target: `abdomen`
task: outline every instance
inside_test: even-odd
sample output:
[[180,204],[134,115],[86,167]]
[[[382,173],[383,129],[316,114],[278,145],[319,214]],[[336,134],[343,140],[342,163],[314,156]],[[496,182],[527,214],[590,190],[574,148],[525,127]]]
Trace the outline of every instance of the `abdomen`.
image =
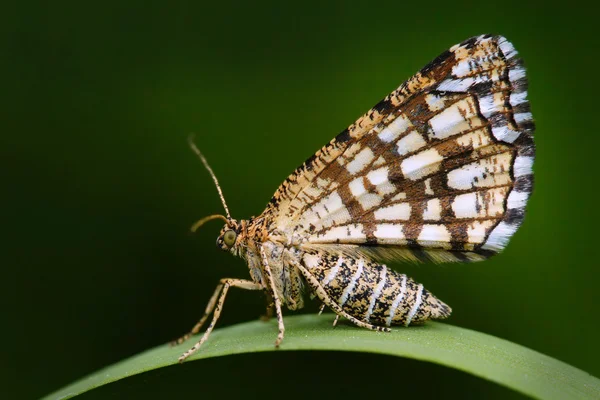
[[308,252],[303,255],[302,260],[303,265],[317,280],[331,300],[339,305],[347,313],[364,322],[380,326],[387,326],[400,324],[405,325],[421,323],[429,319],[441,319],[446,318],[451,314],[451,309],[414,280],[387,267],[364,258],[355,258],[344,255],[335,255],[316,252]]

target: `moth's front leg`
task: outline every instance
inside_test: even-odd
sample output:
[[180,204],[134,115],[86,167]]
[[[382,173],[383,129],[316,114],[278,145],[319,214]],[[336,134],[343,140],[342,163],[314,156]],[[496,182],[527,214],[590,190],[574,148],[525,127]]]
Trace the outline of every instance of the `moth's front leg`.
[[275,343],[275,347],[279,347],[279,346],[283,340],[284,336],[285,329],[283,321],[281,306],[281,301],[277,292],[272,272],[270,268],[264,247],[261,244],[260,249],[264,273],[266,280],[266,285],[267,289],[273,300],[274,305],[277,318],[278,322],[278,334],[277,339]]
[[214,309],[217,301],[218,297],[222,290],[224,285],[223,280],[217,286],[207,305],[204,313],[202,317],[194,326],[191,330],[179,338],[171,342],[170,345],[173,346],[181,344],[189,339],[189,338],[198,333]]
[[[200,340],[194,346],[184,353],[179,358],[180,363],[197,351],[200,347],[207,339],[212,331],[220,315],[228,291],[230,287],[236,287],[248,290],[263,290],[262,286],[252,281],[247,280],[226,278],[221,280],[209,302],[203,317],[194,327],[191,332],[185,335],[176,342],[180,343],[187,339],[193,334],[198,332],[210,313],[214,310],[213,319]],[[216,300],[218,295],[218,302]]]

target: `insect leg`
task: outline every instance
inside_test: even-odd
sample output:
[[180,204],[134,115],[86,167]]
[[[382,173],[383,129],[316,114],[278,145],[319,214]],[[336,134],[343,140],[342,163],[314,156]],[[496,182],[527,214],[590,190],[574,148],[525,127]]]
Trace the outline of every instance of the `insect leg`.
[[274,303],[271,295],[267,292],[267,303],[266,310],[265,314],[260,316],[260,320],[266,322],[270,320],[273,316],[274,312]]
[[294,262],[294,264],[302,273],[306,279],[307,282],[311,287],[320,299],[322,301],[338,315],[344,317],[357,326],[372,330],[388,332],[392,330],[388,329],[390,328],[378,326],[361,321],[347,313],[336,303],[331,299],[322,287],[317,279],[303,266],[298,262]]
[[284,326],[281,308],[281,301],[277,293],[276,288],[271,270],[269,266],[265,251],[263,246],[261,246],[260,249],[264,271],[265,275],[267,279],[267,287],[273,299],[276,314],[278,322],[278,335],[275,343],[275,347],[279,347],[284,337],[285,328]]
[[[230,287],[237,287],[248,290],[263,290],[262,286],[252,281],[239,279],[222,279],[206,310],[212,310],[214,307],[214,314],[212,320],[201,339],[194,346],[184,353],[179,358],[180,363],[197,351],[204,342],[205,342],[212,331],[219,317],[228,291]],[[220,296],[219,296],[215,306],[214,298],[216,298],[220,290]],[[202,319],[194,328],[204,322]]]
[[318,315],[321,315],[322,314],[324,310],[326,305],[324,304],[326,303],[323,303],[320,308],[319,311]]
[[336,326],[340,316],[338,315],[337,314],[333,323],[333,327],[334,327]]
[[214,309],[219,293],[222,291],[224,284],[222,279],[221,282],[216,288],[208,303],[203,316],[194,326],[191,331],[176,340],[172,341],[170,345],[177,345],[181,344],[189,339],[193,335],[197,334],[206,321],[208,317]]

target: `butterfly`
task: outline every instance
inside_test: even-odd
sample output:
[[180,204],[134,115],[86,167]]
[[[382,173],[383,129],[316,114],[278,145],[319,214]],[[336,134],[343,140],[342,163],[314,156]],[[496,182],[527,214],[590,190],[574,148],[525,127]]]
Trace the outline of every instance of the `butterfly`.
[[175,343],[181,343],[200,331],[210,315],[214,315],[202,338],[179,358],[180,363],[197,351],[210,335],[220,315],[228,290],[232,287],[266,292],[270,301],[268,314],[274,311],[278,322],[277,347],[284,338],[283,305],[292,310],[303,308],[306,294],[318,299],[338,316],[345,318],[357,326],[379,331],[389,331],[391,325],[419,324],[429,319],[445,319],[452,309],[414,280],[387,267],[383,261],[444,262],[470,262],[483,260],[501,251],[523,221],[526,203],[532,191],[534,151],[534,125],[527,97],[527,83],[524,66],[513,45],[502,36],[483,35],[471,38],[447,50],[386,97],[296,169],[279,187],[261,215],[245,220],[232,219],[216,177],[202,153],[189,141],[214,181],[227,215],[212,215],[194,223],[193,232],[209,220],[220,219],[225,223],[216,241],[219,248],[243,259],[248,264],[250,279],[222,279],[210,300],[203,316],[191,331]]

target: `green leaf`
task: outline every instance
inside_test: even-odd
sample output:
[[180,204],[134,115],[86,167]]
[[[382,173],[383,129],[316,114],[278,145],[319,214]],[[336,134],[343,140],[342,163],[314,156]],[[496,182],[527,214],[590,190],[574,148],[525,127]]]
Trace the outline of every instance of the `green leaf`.
[[[430,322],[423,326],[395,329],[390,333],[375,332],[344,324],[332,327],[332,314],[319,316],[313,315],[286,317],[286,337],[280,349],[276,350],[274,344],[277,329],[275,321],[245,323],[214,331],[210,338],[199,351],[186,362],[225,355],[270,351],[306,350],[333,350],[375,353],[398,356],[436,363],[460,370],[502,385],[525,394],[542,399],[600,399],[600,380],[583,371],[550,357],[511,342],[478,332],[441,323]],[[180,354],[192,346],[193,340],[178,347],[159,346],[100,370],[44,398],[49,399],[67,399],[106,384],[147,371],[176,364]]]

